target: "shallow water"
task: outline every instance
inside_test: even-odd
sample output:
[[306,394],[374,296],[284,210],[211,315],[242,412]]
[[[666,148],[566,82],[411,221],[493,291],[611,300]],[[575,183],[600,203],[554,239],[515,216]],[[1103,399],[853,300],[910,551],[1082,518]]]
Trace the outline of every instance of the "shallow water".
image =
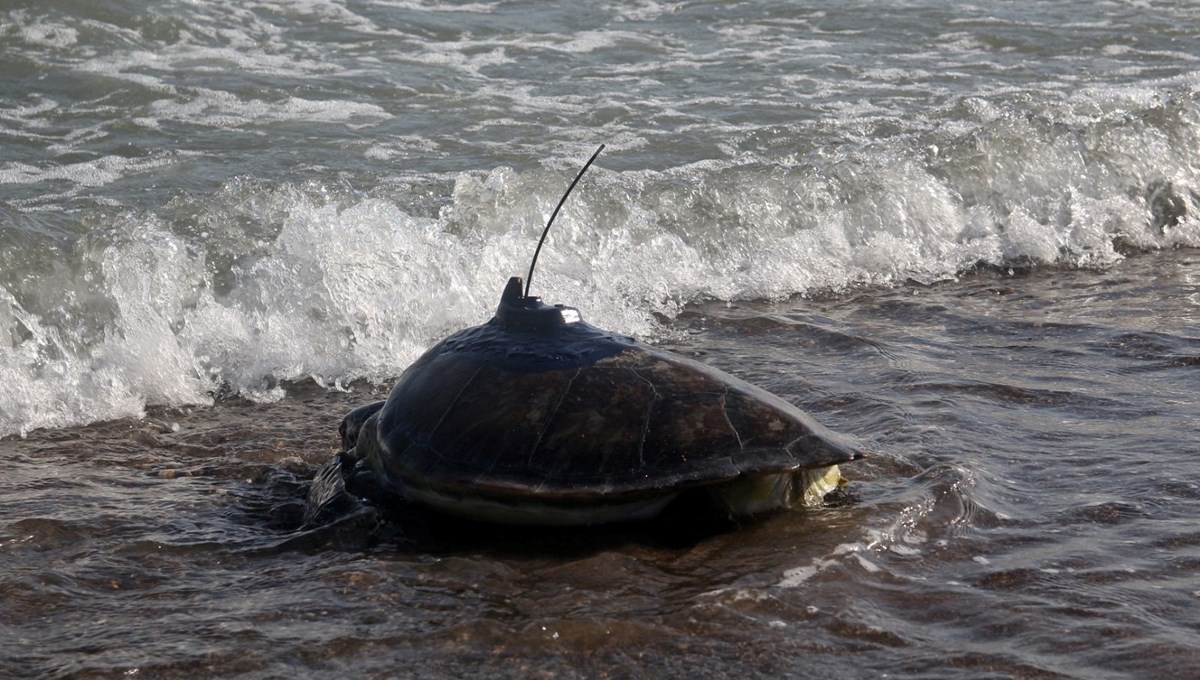
[[[614,0],[576,9],[520,0],[455,4],[421,0],[50,1],[0,7],[0,412],[0,675],[37,677],[363,675],[618,676],[699,673],[812,677],[1189,677],[1200,664],[1197,401],[1200,355],[1200,5],[1156,0],[969,4],[945,1],[689,3]],[[522,274],[550,210],[582,160],[602,141],[609,146],[562,211],[540,260],[533,294],[578,307],[593,324],[673,348],[775,391],[874,452],[843,471],[853,482],[826,507],[719,527],[674,523],[573,533],[486,529],[410,511],[383,519],[366,511],[313,531],[298,530],[308,478],[333,452],[340,415],[385,393],[400,371],[441,336],[487,319],[508,276]]]
[[1200,258],[1188,250],[1139,256],[1108,270],[984,271],[950,282],[773,303],[715,303],[689,308],[676,319],[677,349],[768,387],[841,430],[858,434],[875,455],[845,468],[852,485],[827,506],[694,533],[681,524],[558,533],[486,529],[414,513],[385,520],[360,515],[309,533],[296,531],[306,477],[333,452],[339,414],[383,392],[360,384],[347,394],[299,384],[278,404],[225,400],[210,408],[155,410],[148,418],[37,432],[0,443],[9,470],[0,484],[7,520],[0,534],[0,583],[7,631],[0,653],[22,675],[174,677],[198,673],[261,676],[320,671],[382,676],[393,674],[607,675],[747,672],[805,677],[920,676],[955,677],[1189,677],[1200,660],[1197,571],[1200,566],[1200,481],[1195,478],[1200,347]]

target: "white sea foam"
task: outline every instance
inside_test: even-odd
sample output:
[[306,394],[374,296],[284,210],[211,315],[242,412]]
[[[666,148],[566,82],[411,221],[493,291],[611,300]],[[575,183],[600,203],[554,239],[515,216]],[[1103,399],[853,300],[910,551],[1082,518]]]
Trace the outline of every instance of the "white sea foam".
[[16,28],[16,35],[25,43],[39,47],[62,48],[77,44],[79,37],[79,31],[75,28],[61,22],[32,19],[27,11],[17,10],[11,16],[11,25]]
[[[177,339],[171,324],[194,295],[202,263],[188,258],[181,243],[144,224],[136,224],[121,244],[84,256],[82,276],[73,277],[60,271],[54,282],[66,302],[61,311],[72,301],[88,297],[96,276],[101,280],[100,296],[111,304],[114,324],[97,338],[85,338],[76,327],[54,327],[23,308],[7,290],[0,286],[0,320],[15,342],[0,342],[0,374],[10,387],[0,395],[0,433],[7,434],[39,427],[52,427],[139,414],[147,403],[207,403],[213,384]],[[73,313],[97,312],[85,308],[66,312],[68,320]]]
[[155,170],[170,164],[173,160],[169,158],[128,158],[116,156],[106,156],[90,161],[61,165],[55,165],[40,167],[26,163],[12,162],[0,165],[0,184],[27,184],[58,180],[65,180],[79,187],[95,187],[104,185],[133,174]]
[[161,120],[182,120],[191,124],[216,127],[237,127],[291,121],[322,122],[341,122],[354,119],[383,119],[391,116],[383,108],[373,104],[335,100],[321,101],[293,97],[276,102],[245,98],[228,92],[198,89],[195,95],[182,102],[175,98],[158,100],[151,105],[155,120],[161,124]]
[[486,3],[449,3],[421,0],[376,0],[376,4],[387,7],[428,12],[438,12],[489,13],[494,11],[494,6]]
[[622,40],[626,40],[640,43],[645,41],[644,37],[635,33],[621,31],[599,30],[577,32],[566,42],[554,44],[553,48],[572,53],[589,53],[616,45]]
[[869,549],[858,543],[847,543],[836,546],[827,557],[814,558],[809,565],[792,568],[785,571],[776,587],[788,589],[799,587],[821,572],[844,563],[847,556],[859,558],[854,561],[870,572],[878,572],[879,568],[868,561],[861,558],[858,553],[864,550]]

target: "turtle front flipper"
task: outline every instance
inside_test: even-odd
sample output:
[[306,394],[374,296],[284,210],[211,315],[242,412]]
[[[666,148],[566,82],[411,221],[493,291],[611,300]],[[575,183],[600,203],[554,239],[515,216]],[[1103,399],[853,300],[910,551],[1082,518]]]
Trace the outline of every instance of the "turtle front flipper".
[[333,523],[362,509],[368,504],[372,505],[386,502],[397,498],[380,486],[373,471],[360,460],[356,460],[353,451],[337,455],[318,470],[311,484],[306,501],[302,529],[309,529]]
[[349,514],[361,506],[361,501],[347,490],[346,477],[353,469],[355,463],[354,459],[343,453],[336,456],[318,470],[312,481],[306,501],[302,530],[330,523],[338,518]]

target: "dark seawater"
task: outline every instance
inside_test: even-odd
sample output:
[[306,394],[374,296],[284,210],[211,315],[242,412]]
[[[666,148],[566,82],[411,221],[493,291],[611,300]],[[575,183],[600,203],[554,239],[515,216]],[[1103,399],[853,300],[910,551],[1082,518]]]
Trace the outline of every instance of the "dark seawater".
[[[1200,101],[1200,4],[1162,0],[963,3],[936,0],[681,3],[611,0],[578,7],[521,0],[454,3],[431,0],[51,0],[0,6],[0,677],[673,677],[1192,678],[1200,662]],[[609,145],[560,215],[539,263],[533,294],[578,307],[591,323],[679,351],[774,391],[873,452],[842,470],[852,482],[823,507],[704,527],[682,515],[644,526],[561,532],[484,528],[409,509],[389,516],[362,510],[302,531],[303,499],[314,471],[334,454],[341,415],[382,395],[421,351],[451,332],[488,319],[509,276],[523,274],[547,216],[576,170],[601,141]]]
[[779,514],[701,533],[676,525],[564,532],[487,529],[412,513],[385,521],[361,514],[310,532],[297,532],[304,481],[334,450],[338,416],[382,391],[360,386],[347,394],[299,384],[283,402],[257,405],[232,398],[198,409],[154,409],[146,418],[35,432],[2,442],[5,525],[0,535],[1,655],[17,675],[91,677],[273,676],[293,674],[575,676],[730,674],[795,677],[1191,677],[1200,662],[1200,481],[1196,474],[1200,349],[1200,258],[1192,251],[1140,255],[1104,271],[1049,269],[968,274],[958,281],[769,303],[714,303],[687,308],[671,325],[682,336],[672,347],[767,387],[870,445],[874,457],[845,467],[850,489],[824,508]]

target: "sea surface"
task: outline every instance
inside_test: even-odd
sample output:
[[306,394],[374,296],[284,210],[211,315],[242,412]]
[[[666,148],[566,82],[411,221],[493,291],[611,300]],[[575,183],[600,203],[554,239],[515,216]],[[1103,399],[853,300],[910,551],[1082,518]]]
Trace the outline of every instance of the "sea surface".
[[[44,678],[353,677],[1191,678],[1200,661],[1200,3],[1159,0],[608,2],[364,0],[49,0],[0,4],[0,677]],[[541,254],[531,293],[577,307],[590,323],[686,354],[771,390],[861,443],[871,456],[842,468],[851,483],[822,506],[705,528],[685,522],[559,532],[481,527],[414,510],[397,518],[353,513],[320,528],[300,528],[311,475],[336,452],[341,415],[385,394],[406,366],[442,336],[489,319],[507,277],[524,274],[546,219],[576,171],[601,142],[608,146],[563,209]]]

